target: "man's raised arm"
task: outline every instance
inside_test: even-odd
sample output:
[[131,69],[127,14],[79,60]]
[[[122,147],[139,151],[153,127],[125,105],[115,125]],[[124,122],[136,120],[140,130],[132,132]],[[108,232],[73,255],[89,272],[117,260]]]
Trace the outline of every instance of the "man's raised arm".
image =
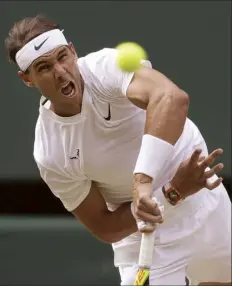
[[134,172],[134,179],[133,194],[135,206],[138,206],[140,199],[144,200],[151,198],[152,188],[151,184],[153,180],[155,181],[159,181],[163,174],[164,169],[172,157],[174,150],[174,146],[181,135],[183,131],[186,119],[188,113],[189,101],[188,95],[165,76],[156,70],[142,66],[140,70],[134,74],[134,76],[127,90],[127,97],[132,103],[141,108],[146,110],[146,118],[145,129],[139,154]]

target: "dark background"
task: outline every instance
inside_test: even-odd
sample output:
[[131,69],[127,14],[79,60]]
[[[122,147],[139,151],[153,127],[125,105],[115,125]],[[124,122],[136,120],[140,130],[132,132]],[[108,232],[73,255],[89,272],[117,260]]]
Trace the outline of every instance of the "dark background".
[[45,184],[40,180],[38,171],[32,157],[35,125],[38,114],[39,93],[35,90],[26,88],[17,76],[17,68],[7,61],[4,41],[10,28],[16,20],[42,12],[54,19],[64,28],[67,39],[73,42],[79,55],[83,56],[89,53],[105,47],[113,47],[124,41],[135,41],[144,46],[154,67],[169,77],[189,94],[191,103],[189,117],[197,124],[206,140],[209,150],[220,147],[224,149],[224,154],[221,159],[225,166],[222,175],[229,194],[231,194],[231,32],[231,1],[130,1],[34,1],[16,2],[0,2],[0,34],[2,41],[0,48],[1,63],[0,67],[1,83],[0,122],[1,137],[0,146],[0,229],[0,285],[64,285],[118,283],[118,275],[113,266],[113,257],[111,247],[102,244],[85,231],[63,208],[61,204],[50,192]]

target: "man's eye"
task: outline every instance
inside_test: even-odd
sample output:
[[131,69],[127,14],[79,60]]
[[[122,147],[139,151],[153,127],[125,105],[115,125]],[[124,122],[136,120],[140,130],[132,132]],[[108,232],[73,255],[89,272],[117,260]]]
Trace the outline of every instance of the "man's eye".
[[47,65],[42,65],[44,66],[40,66],[38,70],[40,71],[38,72],[46,70],[50,67]]
[[58,61],[64,60],[66,58],[66,54],[63,54],[58,57]]

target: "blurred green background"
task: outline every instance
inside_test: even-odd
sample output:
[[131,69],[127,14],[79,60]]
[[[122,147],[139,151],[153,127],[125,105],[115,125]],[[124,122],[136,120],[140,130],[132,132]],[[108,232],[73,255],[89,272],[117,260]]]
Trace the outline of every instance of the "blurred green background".
[[34,129],[38,113],[39,93],[35,90],[26,88],[17,76],[17,67],[8,63],[4,46],[4,41],[14,21],[43,12],[58,22],[65,31],[67,39],[73,42],[80,57],[105,47],[113,47],[124,41],[135,41],[144,46],[154,67],[165,74],[189,94],[191,103],[189,117],[197,124],[206,140],[209,150],[220,147],[224,149],[223,161],[225,168],[222,174],[225,178],[225,184],[230,194],[231,182],[231,6],[230,1],[90,1],[35,1],[21,2],[1,1],[0,6],[0,32],[2,43],[0,47],[1,63],[0,67],[1,83],[0,126],[1,130],[0,153],[0,186],[1,190],[0,205],[1,218],[0,223],[0,285],[42,285],[119,284],[118,272],[113,266],[113,254],[110,246],[98,241],[84,230],[63,208],[58,200],[54,198],[46,186],[41,180],[32,156],[34,137]]

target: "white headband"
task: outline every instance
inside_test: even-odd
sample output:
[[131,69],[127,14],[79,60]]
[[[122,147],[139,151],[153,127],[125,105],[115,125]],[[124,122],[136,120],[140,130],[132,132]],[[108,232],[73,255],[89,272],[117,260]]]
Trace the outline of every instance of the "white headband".
[[68,44],[61,30],[57,29],[53,29],[40,35],[33,39],[24,46],[17,52],[16,57],[16,61],[21,71],[26,71],[30,64],[39,57],[55,48],[59,46],[65,45],[69,45]]

